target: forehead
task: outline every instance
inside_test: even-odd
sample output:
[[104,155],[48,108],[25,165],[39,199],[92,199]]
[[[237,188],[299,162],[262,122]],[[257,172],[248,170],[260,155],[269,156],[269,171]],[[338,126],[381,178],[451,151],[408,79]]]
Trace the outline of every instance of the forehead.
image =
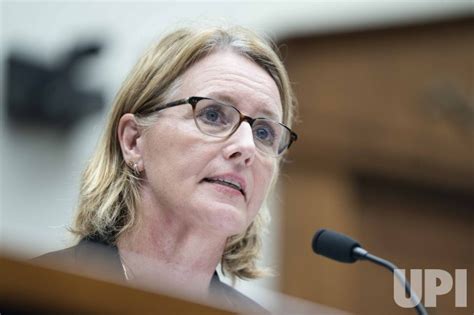
[[236,53],[229,50],[213,52],[197,62],[188,69],[184,74],[182,78],[182,85],[179,93],[182,98],[193,96],[199,96],[210,97],[233,105],[237,107],[245,114],[255,117],[268,117],[280,121],[282,120],[282,107],[278,87],[272,78],[267,72],[254,62]]

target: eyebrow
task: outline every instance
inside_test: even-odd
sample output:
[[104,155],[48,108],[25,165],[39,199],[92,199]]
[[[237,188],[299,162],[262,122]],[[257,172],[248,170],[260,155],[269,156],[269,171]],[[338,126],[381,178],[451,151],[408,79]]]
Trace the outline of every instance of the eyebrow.
[[[209,97],[221,102],[226,103],[230,105],[236,106],[237,100],[236,98],[230,95],[217,92],[210,92],[207,97]],[[275,112],[270,110],[266,108],[262,108],[257,111],[263,115],[264,116],[253,117],[256,118],[268,118],[273,120],[277,122],[281,122],[279,116]]]

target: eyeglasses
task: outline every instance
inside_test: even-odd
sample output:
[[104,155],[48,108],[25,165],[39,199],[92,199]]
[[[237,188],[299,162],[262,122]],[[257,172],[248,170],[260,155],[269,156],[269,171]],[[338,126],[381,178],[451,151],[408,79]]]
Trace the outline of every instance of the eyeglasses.
[[157,112],[167,108],[188,104],[192,106],[194,119],[197,128],[203,133],[210,136],[221,138],[225,138],[229,137],[238,129],[242,122],[246,121],[251,126],[255,145],[262,153],[275,157],[281,156],[291,145],[297,138],[297,134],[285,125],[267,118],[254,118],[244,115],[235,107],[231,105],[225,104],[210,98],[193,96],[191,97],[171,102],[157,108],[152,108],[146,111],[138,112],[138,114],[149,114],[153,112]]

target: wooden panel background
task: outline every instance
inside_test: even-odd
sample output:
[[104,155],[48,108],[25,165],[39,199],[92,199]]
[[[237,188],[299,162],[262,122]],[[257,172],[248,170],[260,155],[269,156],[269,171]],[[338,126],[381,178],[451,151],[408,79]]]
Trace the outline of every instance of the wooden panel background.
[[[394,262],[402,268],[427,268],[444,269],[453,274],[456,268],[468,269],[468,283],[474,283],[472,273],[474,265],[474,136],[474,19],[468,17],[451,20],[373,30],[282,39],[286,47],[285,61],[300,103],[300,122],[295,128],[301,137],[293,148],[283,172],[284,217],[282,221],[283,245],[282,255],[283,267],[281,285],[283,292],[359,314],[411,314],[415,311],[398,308],[393,300],[393,284],[391,274],[377,266],[361,262],[351,265],[336,263],[312,254],[309,243],[316,229],[326,227],[354,236],[369,250]],[[429,309],[430,314],[473,314],[474,290],[468,292],[468,308],[454,308],[454,293],[438,297],[438,307]]]

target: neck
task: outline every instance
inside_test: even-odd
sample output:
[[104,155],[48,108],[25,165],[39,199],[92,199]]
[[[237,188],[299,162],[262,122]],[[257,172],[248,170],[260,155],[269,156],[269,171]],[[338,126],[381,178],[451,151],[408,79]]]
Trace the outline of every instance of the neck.
[[225,236],[214,234],[191,227],[172,217],[165,212],[155,208],[149,212],[142,203],[137,209],[140,215],[138,224],[130,231],[119,237],[117,245],[129,281],[133,284],[181,295],[185,295],[192,298],[207,298],[210,282],[217,266],[221,259],[226,240]]

